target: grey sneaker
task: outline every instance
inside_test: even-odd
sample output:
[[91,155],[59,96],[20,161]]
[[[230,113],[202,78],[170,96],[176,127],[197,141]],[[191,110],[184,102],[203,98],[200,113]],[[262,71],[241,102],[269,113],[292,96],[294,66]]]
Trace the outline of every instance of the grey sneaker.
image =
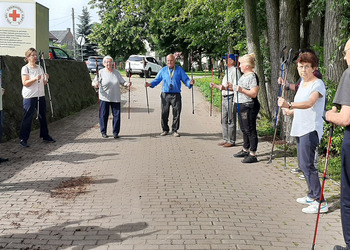
[[167,131],[163,131],[160,135],[160,136],[164,136],[169,134],[169,132]]

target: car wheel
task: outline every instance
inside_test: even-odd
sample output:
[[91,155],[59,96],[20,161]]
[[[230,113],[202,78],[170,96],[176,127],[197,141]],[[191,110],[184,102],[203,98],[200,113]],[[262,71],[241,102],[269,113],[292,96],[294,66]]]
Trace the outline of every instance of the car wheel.
[[132,76],[131,72],[126,72],[126,77],[131,77]]
[[141,77],[139,78],[143,78],[144,76],[144,74],[142,73],[138,75]]
[[147,72],[146,77],[150,78],[152,74],[152,71],[150,67]]

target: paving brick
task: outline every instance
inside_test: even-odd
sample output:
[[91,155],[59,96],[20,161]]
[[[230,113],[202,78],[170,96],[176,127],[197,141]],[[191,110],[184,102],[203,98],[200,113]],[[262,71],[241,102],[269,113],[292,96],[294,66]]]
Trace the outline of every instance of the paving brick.
[[[227,149],[216,145],[222,140],[220,114],[216,109],[209,118],[209,105],[195,87],[195,115],[191,111],[191,91],[183,87],[180,137],[160,136],[160,87],[148,90],[151,111],[148,115],[145,107],[143,79],[133,76],[131,119],[127,119],[127,95],[122,96],[121,130],[119,139],[101,137],[98,124],[98,110],[96,105],[64,119],[49,124],[50,134],[58,141],[53,144],[44,144],[39,138],[39,131],[33,131],[29,140],[30,148],[20,148],[17,139],[1,144],[1,156],[10,158],[10,162],[1,164],[0,205],[0,246],[6,249],[16,249],[39,246],[43,249],[106,249],[110,250],[145,249],[165,250],[170,249],[221,249],[273,250],[310,249],[315,225],[315,216],[301,213],[303,206],[296,204],[295,199],[305,195],[307,191],[306,183],[290,172],[289,168],[296,165],[296,158],[288,157],[288,169],[284,169],[283,159],[275,158],[272,164],[267,164],[271,148],[270,142],[260,140],[258,148],[258,163],[247,165],[242,164],[240,159],[234,158],[233,154],[240,150],[240,146]],[[316,249],[329,249],[336,244],[343,244],[342,230],[340,222],[340,212],[335,200],[331,212],[321,215]],[[52,197],[51,194],[62,182],[88,175],[94,182],[86,186],[86,190],[72,199]],[[327,179],[325,197],[339,194],[339,185]],[[237,144],[242,145],[242,137],[239,131]],[[111,136],[111,118],[107,133]]]

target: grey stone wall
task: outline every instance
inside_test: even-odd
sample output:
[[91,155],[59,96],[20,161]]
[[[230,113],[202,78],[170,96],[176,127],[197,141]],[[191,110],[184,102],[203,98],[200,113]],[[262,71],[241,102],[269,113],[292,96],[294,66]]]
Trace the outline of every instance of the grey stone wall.
[[[84,62],[60,60],[45,60],[48,74],[50,74],[49,83],[54,112],[54,117],[51,117],[51,113],[48,93],[46,88],[47,117],[49,123],[77,112],[97,102],[97,94],[91,86],[91,81],[89,73]],[[23,113],[23,106],[21,74],[21,68],[26,64],[23,57],[18,57],[2,56],[3,60],[3,87],[5,91],[3,98],[3,141],[18,137]],[[34,115],[32,129],[39,128],[39,123]]]

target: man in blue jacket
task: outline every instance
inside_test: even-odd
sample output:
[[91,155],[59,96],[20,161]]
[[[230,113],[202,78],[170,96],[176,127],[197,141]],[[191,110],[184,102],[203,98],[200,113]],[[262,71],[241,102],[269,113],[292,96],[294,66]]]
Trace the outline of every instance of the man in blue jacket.
[[150,83],[146,82],[144,87],[149,87],[153,88],[163,81],[162,87],[161,100],[161,124],[163,132],[159,135],[164,136],[168,134],[170,130],[168,125],[169,115],[170,106],[172,106],[173,120],[171,133],[176,137],[181,136],[178,132],[180,125],[180,115],[182,106],[181,95],[181,80],[190,90],[194,84],[194,80],[190,80],[188,76],[185,72],[183,68],[175,65],[176,60],[174,55],[171,54],[167,56],[167,66],[162,68],[159,72],[154,80]]

